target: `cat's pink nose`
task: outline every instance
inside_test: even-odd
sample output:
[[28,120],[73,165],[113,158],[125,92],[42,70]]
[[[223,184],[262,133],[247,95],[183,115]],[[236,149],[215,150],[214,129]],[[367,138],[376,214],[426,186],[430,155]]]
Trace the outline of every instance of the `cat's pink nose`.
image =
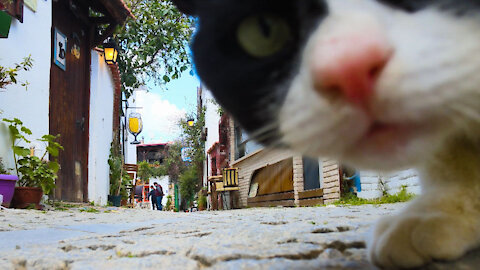
[[340,36],[320,41],[315,45],[311,67],[314,85],[315,89],[324,94],[332,96],[339,96],[356,105],[363,106],[367,104],[374,91],[376,82],[381,72],[389,60],[392,54],[392,50],[388,43],[385,39],[377,36],[358,35]]

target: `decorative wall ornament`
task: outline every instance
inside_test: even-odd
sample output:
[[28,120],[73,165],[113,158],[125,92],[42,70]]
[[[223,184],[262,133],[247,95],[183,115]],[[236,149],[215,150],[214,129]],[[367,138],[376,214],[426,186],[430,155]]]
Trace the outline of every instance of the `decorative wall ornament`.
[[138,113],[133,112],[129,114],[128,119],[128,130],[134,137],[134,141],[130,143],[133,144],[140,144],[140,143],[137,139],[138,134],[140,134],[143,129],[143,122],[140,114]]
[[77,60],[80,59],[81,53],[81,44],[79,36],[75,33],[73,33],[73,44],[71,50],[72,55],[74,55],[74,56]]
[[66,70],[66,57],[67,41],[67,37],[56,28],[55,27],[54,34],[54,63],[63,70]]
[[37,10],[37,0],[24,0],[24,4],[34,12],[38,11]]

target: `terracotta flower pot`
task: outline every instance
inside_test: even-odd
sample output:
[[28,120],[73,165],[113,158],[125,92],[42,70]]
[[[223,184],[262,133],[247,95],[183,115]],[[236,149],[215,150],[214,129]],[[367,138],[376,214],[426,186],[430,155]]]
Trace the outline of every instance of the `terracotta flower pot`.
[[18,177],[13,175],[4,175],[0,174],[0,193],[3,197],[3,201],[2,206],[7,207],[9,207],[13,196],[16,182],[18,179]]
[[12,207],[17,208],[26,208],[32,205],[37,209],[41,209],[42,208],[39,204],[43,195],[43,192],[41,188],[31,187],[15,187],[15,190],[11,204]]

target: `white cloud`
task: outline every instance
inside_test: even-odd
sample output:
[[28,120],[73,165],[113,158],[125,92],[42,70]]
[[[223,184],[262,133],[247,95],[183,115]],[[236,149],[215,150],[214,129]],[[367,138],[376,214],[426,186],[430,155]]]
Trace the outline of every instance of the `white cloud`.
[[136,110],[141,113],[144,125],[143,130],[139,137],[144,137],[146,143],[164,143],[178,138],[180,134],[180,129],[178,126],[178,122],[186,113],[185,109],[181,109],[167,100],[162,99],[160,95],[151,92],[141,91],[136,91],[136,101],[134,106],[144,108],[142,109]]

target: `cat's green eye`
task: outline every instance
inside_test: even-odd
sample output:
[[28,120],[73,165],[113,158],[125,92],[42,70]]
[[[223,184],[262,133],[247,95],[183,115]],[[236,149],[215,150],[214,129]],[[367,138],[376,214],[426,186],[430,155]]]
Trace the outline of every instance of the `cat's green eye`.
[[283,19],[274,15],[259,15],[255,16],[252,16],[245,19],[239,24],[237,31],[237,39],[242,48],[250,55],[259,58],[271,56],[282,50],[291,38],[291,32],[288,23]]

